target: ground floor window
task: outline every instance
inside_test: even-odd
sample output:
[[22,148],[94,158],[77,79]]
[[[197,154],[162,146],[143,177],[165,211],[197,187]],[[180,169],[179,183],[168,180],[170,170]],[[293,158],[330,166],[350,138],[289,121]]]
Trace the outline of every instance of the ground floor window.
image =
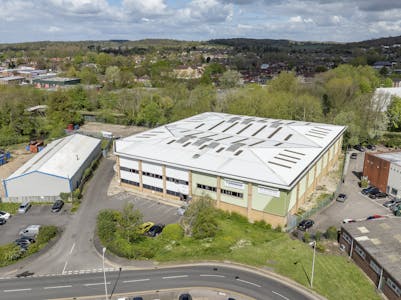
[[365,259],[366,258],[366,254],[365,253],[362,249],[363,248],[360,248],[357,244],[355,247],[355,252],[357,252],[361,258]]
[[399,296],[401,296],[401,289],[390,279],[392,278],[387,278],[387,282],[386,280],[388,286]]
[[163,191],[163,189],[158,187],[151,186],[146,184],[143,184],[143,188],[154,191],[162,193]]
[[381,272],[381,269],[372,259],[370,262],[370,266],[379,276]]
[[350,237],[347,233],[343,232],[342,235],[345,241],[346,241],[351,244],[352,241]]
[[394,188],[391,188],[391,194],[395,196],[398,194],[398,190]]
[[137,186],[138,188],[139,184],[140,183],[132,181],[125,179],[121,179],[121,182],[135,186]]

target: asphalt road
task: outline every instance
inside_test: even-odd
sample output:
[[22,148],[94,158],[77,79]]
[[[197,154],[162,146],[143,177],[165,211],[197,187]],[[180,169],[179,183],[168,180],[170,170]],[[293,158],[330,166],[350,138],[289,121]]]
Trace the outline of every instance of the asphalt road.
[[[235,268],[206,266],[196,266],[168,268],[150,270],[122,271],[119,277],[119,272],[106,272],[109,295],[115,285],[114,294],[125,293],[132,293],[132,297],[144,291],[152,291],[175,288],[206,287],[211,287],[223,289],[249,296],[255,299],[268,300],[297,300],[316,299],[302,290],[297,289],[275,279],[265,277],[257,273]],[[94,274],[69,275],[49,277],[9,279],[0,280],[0,299],[15,300],[28,298],[34,300],[80,297],[87,296],[104,295],[104,287],[103,272]]]

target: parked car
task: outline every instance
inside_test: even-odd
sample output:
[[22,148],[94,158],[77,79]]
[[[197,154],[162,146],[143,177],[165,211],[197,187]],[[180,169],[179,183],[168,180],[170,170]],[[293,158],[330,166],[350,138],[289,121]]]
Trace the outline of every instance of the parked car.
[[376,188],[376,189],[371,190],[368,194],[369,197],[374,199],[375,198],[377,194],[381,193],[379,189]]
[[53,205],[51,209],[52,212],[59,212],[62,208],[64,206],[64,202],[61,200],[56,200]]
[[192,296],[188,293],[184,293],[186,294],[182,294],[179,296],[179,300],[192,300]]
[[386,198],[388,195],[386,193],[380,192],[378,193],[370,194],[369,197],[373,199],[377,199]]
[[355,145],[354,148],[355,149],[361,152],[365,152],[367,150],[361,145]]
[[372,144],[369,144],[365,147],[369,150],[373,150],[372,151],[376,150],[376,146]]
[[35,237],[39,232],[41,226],[39,225],[29,225],[29,226],[19,232],[20,237],[21,236],[28,237]]
[[341,202],[345,202],[346,198],[347,200],[347,195],[342,193],[341,193],[337,196],[336,201]]
[[142,224],[138,227],[138,232],[142,234],[144,234],[149,231],[149,230],[153,225],[154,227],[154,223],[152,222],[146,222]]
[[389,200],[382,204],[386,207],[389,208],[394,205],[400,204],[401,203],[401,199],[393,199]]
[[186,210],[187,210],[187,206],[182,206],[178,208],[177,209],[177,213],[179,216],[183,216]]
[[24,202],[20,205],[18,209],[18,213],[22,214],[27,212],[30,207],[31,207],[31,203],[28,201],[26,201]]
[[343,220],[342,223],[345,223],[343,224],[348,223],[352,223],[357,221],[354,219],[347,218]]
[[6,219],[2,218],[0,218],[0,225],[4,225],[6,223]]
[[358,153],[354,152],[352,154],[351,152],[350,158],[353,159],[357,159],[357,154]]
[[376,215],[368,216],[366,219],[366,220],[370,220],[374,219],[383,218],[383,216],[375,214]]
[[157,225],[153,225],[146,234],[147,236],[151,237],[155,237],[159,235],[163,230],[165,226],[164,224],[155,224]]
[[378,188],[375,188],[377,187],[371,186],[369,187],[364,189],[363,188],[361,192],[363,195],[367,195],[368,194],[372,191]]
[[306,220],[302,220],[298,225],[298,229],[302,230],[303,231],[304,231],[310,228],[314,225],[314,221],[310,219],[304,219]]
[[390,208],[392,212],[395,212],[401,209],[401,203],[397,203],[397,204],[391,206]]
[[0,218],[3,219],[8,220],[11,216],[11,214],[7,212],[3,211],[0,211]]

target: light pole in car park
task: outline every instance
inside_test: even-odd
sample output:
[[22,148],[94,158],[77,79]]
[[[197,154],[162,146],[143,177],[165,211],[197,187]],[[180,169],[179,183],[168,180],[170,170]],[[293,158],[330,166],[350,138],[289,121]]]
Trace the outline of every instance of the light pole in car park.
[[105,293],[105,298],[106,300],[108,299],[107,284],[106,279],[105,266],[104,262],[105,258],[106,247],[103,247],[102,252],[103,256],[102,254],[103,268],[104,281]]

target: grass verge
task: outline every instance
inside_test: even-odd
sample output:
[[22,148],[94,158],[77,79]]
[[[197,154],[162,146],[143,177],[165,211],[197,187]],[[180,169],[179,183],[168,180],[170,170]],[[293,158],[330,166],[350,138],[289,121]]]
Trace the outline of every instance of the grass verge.
[[[205,260],[217,260],[224,261],[228,260],[253,266],[263,267],[290,278],[309,288],[313,252],[310,246],[299,241],[290,239],[288,234],[272,230],[270,226],[263,223],[250,224],[246,219],[235,214],[219,213],[219,233],[213,238],[199,240],[189,237],[184,237],[182,228],[177,224],[167,225],[162,234],[156,238],[142,238],[130,244],[120,236],[111,237],[109,232],[107,240],[103,238],[102,243],[117,255],[138,259],[151,259],[161,262],[183,262]],[[343,256],[317,253],[315,265],[314,290],[329,299],[381,299],[376,293],[373,285],[356,265]]]
[[14,214],[16,214],[20,205],[20,203],[15,203],[1,202],[0,205],[0,210],[3,211],[7,212],[13,215]]
[[19,249],[21,248],[13,243],[0,246],[0,267],[8,266],[17,262],[24,258],[25,258],[39,251],[45,247],[50,240],[54,238],[57,234],[58,230],[56,226],[42,226],[40,229],[35,243],[30,245],[27,251],[23,252]]

